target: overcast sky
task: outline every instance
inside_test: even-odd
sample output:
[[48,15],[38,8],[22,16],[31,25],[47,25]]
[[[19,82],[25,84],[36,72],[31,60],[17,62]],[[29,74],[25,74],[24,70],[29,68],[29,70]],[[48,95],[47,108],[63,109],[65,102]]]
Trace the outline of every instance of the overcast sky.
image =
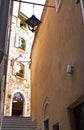
[[[22,3],[21,6],[21,12],[23,12],[26,16],[31,17],[33,14],[33,8],[34,10],[34,14],[39,20],[41,17],[42,11],[44,6],[35,5],[33,6],[32,4]],[[22,0],[25,1],[34,3],[45,4],[45,1],[47,0]],[[14,8],[13,15],[17,15],[18,3],[19,2],[14,2],[15,4],[14,3]]]

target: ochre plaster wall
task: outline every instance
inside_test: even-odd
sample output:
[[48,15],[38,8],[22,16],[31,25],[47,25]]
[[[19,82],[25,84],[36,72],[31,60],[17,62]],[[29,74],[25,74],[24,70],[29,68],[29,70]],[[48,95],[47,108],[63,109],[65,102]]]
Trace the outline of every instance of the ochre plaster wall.
[[[32,83],[32,115],[33,119],[37,119],[37,122],[38,128],[42,127],[42,109],[45,98],[47,97],[49,98],[49,102],[46,111],[48,110],[46,117],[49,117],[49,124],[50,130],[52,130],[53,123],[54,124],[58,122],[59,122],[60,130],[71,130],[70,122],[69,117],[68,110],[67,108],[76,100],[81,96],[84,94],[84,59],[83,61],[84,53],[84,25],[82,17],[81,9],[80,4],[76,4],[74,0],[69,0],[71,1],[64,0],[61,8],[59,14],[58,12],[57,14],[55,9],[47,8],[41,24],[37,34],[36,37],[33,47],[32,52],[32,63],[31,67],[32,71],[31,79]],[[66,71],[68,63],[69,64],[73,64],[74,68],[74,73],[69,75]],[[54,6],[54,0],[52,2],[47,4],[53,4]]]

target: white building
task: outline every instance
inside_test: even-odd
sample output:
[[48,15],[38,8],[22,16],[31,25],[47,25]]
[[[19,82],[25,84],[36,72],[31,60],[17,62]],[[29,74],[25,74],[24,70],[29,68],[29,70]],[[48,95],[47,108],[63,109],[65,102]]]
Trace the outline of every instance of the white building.
[[18,16],[14,16],[13,14],[12,21],[11,34],[10,41],[9,54],[8,63],[7,76],[6,87],[6,91],[4,109],[4,115],[7,116],[30,116],[31,114],[31,81],[30,79],[31,71],[29,67],[29,66],[31,62],[30,56],[32,44],[34,37],[34,33],[28,30],[27,24],[23,21],[21,20],[25,19],[25,21],[27,17],[23,15],[23,14],[19,12],[19,10],[18,9],[19,14]]

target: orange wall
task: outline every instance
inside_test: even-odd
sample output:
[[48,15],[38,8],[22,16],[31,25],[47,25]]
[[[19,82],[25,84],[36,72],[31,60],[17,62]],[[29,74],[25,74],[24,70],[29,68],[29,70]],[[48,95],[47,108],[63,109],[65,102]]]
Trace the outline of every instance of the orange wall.
[[[64,0],[61,9],[59,13],[57,13],[55,9],[47,8],[43,18],[34,43],[32,51],[32,63],[31,67],[32,71],[31,79],[32,83],[32,115],[33,119],[37,119],[37,122],[38,128],[42,127],[42,108],[45,97],[49,97],[48,112],[46,112],[49,117],[50,126],[50,130],[52,130],[52,125],[56,123],[57,122],[59,122],[60,128],[60,130],[71,130],[70,127],[69,117],[67,107],[71,104],[78,98],[82,95],[84,94],[84,59],[83,61],[84,53],[84,25],[81,12],[80,5],[81,4],[76,4],[74,0]],[[74,72],[73,75],[67,73],[66,70],[68,64],[73,64],[74,68]],[[54,0],[51,2],[53,3],[47,3],[50,5],[54,5]]]

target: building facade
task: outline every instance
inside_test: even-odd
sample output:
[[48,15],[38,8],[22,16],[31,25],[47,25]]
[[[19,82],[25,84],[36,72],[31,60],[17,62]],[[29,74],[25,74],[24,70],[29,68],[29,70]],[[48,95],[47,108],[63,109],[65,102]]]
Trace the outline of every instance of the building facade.
[[78,1],[70,0],[71,1],[63,0],[54,0],[50,1],[48,0],[47,4],[51,5],[55,5],[56,8],[52,9],[53,8],[46,8],[45,13],[44,13],[42,18],[42,22],[38,31],[36,35],[32,49],[32,56],[31,72],[32,100],[32,118],[37,121],[37,125],[38,129],[47,130],[84,130],[84,76],[84,59],[83,61],[84,53],[84,1],[82,0]]
[[7,66],[8,56],[9,46],[10,32],[11,22],[12,10],[13,2],[12,4],[11,0],[5,0],[7,1],[3,0],[0,0],[0,130],[1,128],[2,122],[4,110],[4,100],[5,94],[6,78]]
[[[31,115],[31,81],[30,77],[31,73],[29,66],[31,63],[30,55],[31,51],[32,44],[34,36],[34,33],[30,32],[28,28],[26,23],[20,18],[24,18],[24,19],[28,18],[19,12],[19,17],[18,15],[17,18],[14,14],[12,17],[12,25],[11,30],[10,43],[9,50],[8,65],[7,72],[6,89],[5,101],[4,108],[4,116],[24,116],[26,117]],[[18,12],[19,10],[19,8],[18,7]]]

